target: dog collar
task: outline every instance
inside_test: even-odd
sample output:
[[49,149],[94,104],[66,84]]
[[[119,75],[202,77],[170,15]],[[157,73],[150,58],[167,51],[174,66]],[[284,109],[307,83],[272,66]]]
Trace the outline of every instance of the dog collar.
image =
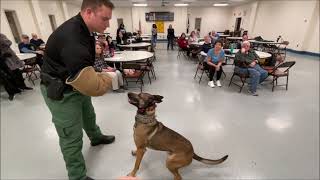
[[156,124],[157,122],[156,118],[155,116],[143,115],[137,114],[135,117],[135,121],[139,123],[140,123],[152,126]]

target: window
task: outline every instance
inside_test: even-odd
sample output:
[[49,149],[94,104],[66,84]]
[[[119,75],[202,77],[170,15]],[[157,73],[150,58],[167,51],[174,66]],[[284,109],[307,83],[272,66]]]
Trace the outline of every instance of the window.
[[14,37],[15,42],[18,43],[20,42],[20,37],[22,33],[21,31],[21,27],[20,25],[15,11],[6,10],[5,13],[7,19],[12,33]]
[[50,22],[52,30],[53,31],[55,31],[56,27],[57,28],[55,16],[53,15],[49,15]]
[[199,29],[200,31],[201,27],[201,18],[196,18],[195,21],[195,29]]

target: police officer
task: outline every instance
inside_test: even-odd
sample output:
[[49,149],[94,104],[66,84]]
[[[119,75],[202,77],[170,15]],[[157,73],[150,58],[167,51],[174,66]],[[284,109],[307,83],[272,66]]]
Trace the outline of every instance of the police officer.
[[115,139],[113,135],[107,136],[102,134],[98,125],[96,125],[96,117],[91,100],[91,96],[99,96],[104,94],[112,86],[110,77],[95,72],[92,67],[95,59],[95,40],[93,34],[95,32],[103,33],[106,28],[109,27],[109,21],[112,16],[112,10],[115,6],[108,0],[83,0],[80,13],[64,23],[51,34],[46,45],[46,47],[41,75],[41,91],[45,101],[52,115],[52,119],[59,137],[59,142],[70,180],[92,180],[87,175],[85,163],[81,150],[83,143],[82,139],[83,135],[82,129],[84,129],[91,142],[92,146],[112,143]]

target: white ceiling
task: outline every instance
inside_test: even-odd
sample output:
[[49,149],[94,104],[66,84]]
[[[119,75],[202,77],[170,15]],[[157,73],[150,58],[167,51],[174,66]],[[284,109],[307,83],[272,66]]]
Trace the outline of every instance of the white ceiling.
[[[182,3],[186,3],[190,5],[188,6],[195,7],[204,7],[213,6],[214,3],[227,3],[231,5],[229,6],[233,6],[243,4],[254,1],[256,0],[111,0],[117,8],[118,7],[129,7],[133,6],[134,3],[144,3],[148,4],[148,6],[156,7],[167,6],[174,6],[174,4]],[[77,0],[75,1],[79,3],[77,4],[81,4],[82,0]]]

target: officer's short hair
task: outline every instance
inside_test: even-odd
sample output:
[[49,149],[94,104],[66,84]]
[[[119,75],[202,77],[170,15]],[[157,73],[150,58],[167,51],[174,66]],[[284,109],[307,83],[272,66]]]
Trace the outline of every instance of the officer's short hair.
[[112,9],[114,8],[114,7],[113,3],[109,0],[83,0],[81,7],[81,10],[83,10],[90,7],[90,8],[94,9],[103,5]]

